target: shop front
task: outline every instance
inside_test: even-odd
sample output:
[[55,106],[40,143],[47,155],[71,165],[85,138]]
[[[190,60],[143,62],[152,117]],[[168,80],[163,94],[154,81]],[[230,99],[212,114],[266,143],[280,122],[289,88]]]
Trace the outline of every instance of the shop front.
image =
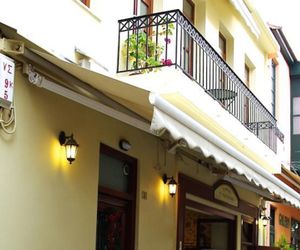
[[[222,249],[226,250],[237,249],[247,249],[256,245],[256,234],[257,236],[256,225],[258,212],[258,208],[254,205],[240,198],[238,193],[234,186],[229,182],[220,180],[211,186],[187,176],[183,174],[179,174],[179,184],[180,182],[178,205],[178,229],[179,249],[189,250],[208,249]],[[241,248],[237,247],[239,244]]]

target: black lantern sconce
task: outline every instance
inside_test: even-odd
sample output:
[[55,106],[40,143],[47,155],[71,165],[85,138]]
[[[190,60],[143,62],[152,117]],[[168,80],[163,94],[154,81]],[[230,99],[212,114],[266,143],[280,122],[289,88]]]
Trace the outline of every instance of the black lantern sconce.
[[69,135],[71,136],[66,136],[64,131],[61,131],[59,135],[59,139],[60,145],[65,146],[67,160],[68,160],[71,165],[74,160],[75,160],[77,152],[79,145],[73,137],[73,134]]
[[260,218],[262,221],[263,226],[266,227],[268,223],[268,221],[272,220],[271,219],[271,217],[267,216],[266,213],[266,207],[262,207],[260,213]]
[[173,197],[176,193],[177,189],[177,183],[173,177],[174,176],[168,177],[167,176],[165,173],[162,178],[165,185],[166,184],[168,183],[169,194]]

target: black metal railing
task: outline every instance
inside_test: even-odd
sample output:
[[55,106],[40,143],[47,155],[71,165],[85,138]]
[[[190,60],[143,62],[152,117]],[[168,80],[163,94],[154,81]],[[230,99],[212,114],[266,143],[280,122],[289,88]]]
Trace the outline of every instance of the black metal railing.
[[218,102],[270,148],[275,152],[277,147],[277,137],[283,141],[283,135],[278,129],[276,125],[276,120],[273,116],[256,97],[223,59],[179,10],[173,10],[164,12],[125,19],[119,21],[118,57],[117,70],[118,73],[127,72],[135,72],[142,73],[160,70],[161,67],[168,67],[173,66],[180,69],[187,75],[196,82],[213,98]]

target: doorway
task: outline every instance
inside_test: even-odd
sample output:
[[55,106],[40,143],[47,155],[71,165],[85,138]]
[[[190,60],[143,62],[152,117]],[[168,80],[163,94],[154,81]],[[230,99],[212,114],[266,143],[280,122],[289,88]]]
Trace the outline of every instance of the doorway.
[[97,228],[97,233],[96,250],[134,250],[135,217],[136,191],[136,178],[137,160],[125,154],[103,144],[101,144],[100,149],[99,183],[98,194]]
[[234,243],[235,229],[235,223],[234,216],[230,219],[202,210],[196,209],[191,207],[187,207],[185,211],[184,235],[183,248],[185,250],[196,250],[207,249],[230,250],[235,249]]

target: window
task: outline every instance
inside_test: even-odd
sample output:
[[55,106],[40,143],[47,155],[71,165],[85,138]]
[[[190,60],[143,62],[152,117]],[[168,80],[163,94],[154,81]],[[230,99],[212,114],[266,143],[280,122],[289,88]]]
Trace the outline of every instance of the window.
[[134,14],[137,15],[147,15],[152,13],[153,9],[153,0],[134,0]]
[[292,249],[299,250],[300,248],[300,222],[292,218],[291,221],[291,246],[294,248]]
[[246,82],[244,82],[249,89],[250,83],[250,70],[247,64],[245,64],[244,73],[244,81]]
[[255,235],[256,235],[255,223],[253,218],[242,216],[241,236],[241,249],[244,250],[253,249],[256,243]]
[[226,40],[224,36],[220,33],[219,34],[219,53],[222,58],[222,59],[226,61]]
[[271,206],[270,209],[270,246],[275,246],[275,208]]
[[273,116],[275,116],[276,110],[276,65],[274,61],[272,59],[271,68],[271,112]]
[[184,0],[183,3],[183,13],[192,24],[194,24],[194,3],[192,1],[188,0]]
[[[193,74],[193,50],[194,52],[193,44],[193,40],[189,34],[185,31],[184,30],[183,37],[183,67],[186,73],[187,73],[192,76]],[[193,24],[194,24],[194,17],[195,7],[193,2],[189,0],[184,0],[183,3],[183,13],[186,18]]]
[[[244,121],[247,125],[250,121],[250,105],[249,98],[246,96],[244,96]],[[246,63],[244,66],[244,81],[245,85],[249,88],[250,84],[250,69],[248,65]]]
[[90,7],[90,0],[80,0],[82,3],[88,7]]
[[[226,40],[224,36],[219,32],[219,53],[223,60],[226,60]],[[223,89],[227,89],[226,79],[227,79],[225,72],[219,67],[216,69],[218,70],[217,74],[218,74],[219,81],[218,83],[220,88]],[[221,100],[222,106],[223,104],[225,108],[226,102],[225,100]]]
[[300,134],[300,97],[295,97],[293,98],[292,107],[293,123],[293,134],[296,135]]

